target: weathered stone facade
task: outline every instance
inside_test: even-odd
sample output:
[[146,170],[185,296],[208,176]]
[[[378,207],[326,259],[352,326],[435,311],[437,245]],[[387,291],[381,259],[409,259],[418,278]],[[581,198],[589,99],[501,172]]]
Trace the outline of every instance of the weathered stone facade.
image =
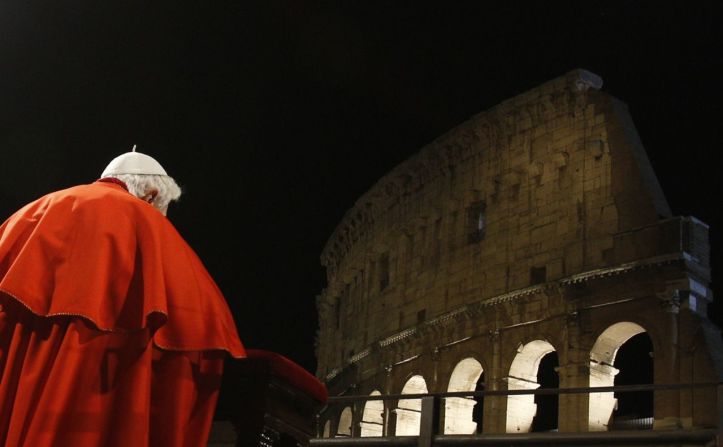
[[[722,374],[720,333],[706,318],[706,306],[711,301],[707,225],[691,217],[673,217],[624,104],[599,90],[603,81],[591,72],[576,70],[482,112],[441,137],[383,177],[349,210],[327,243],[321,258],[328,275],[328,286],[318,298],[319,326],[317,352],[318,376],[326,381],[332,394],[407,393],[419,379],[428,391],[462,390],[484,372],[486,390],[536,388],[536,366],[546,352],[557,352],[560,388],[612,385],[616,370],[612,366],[618,348],[633,335],[646,331],[654,347],[655,383],[719,381]],[[703,390],[655,392],[655,426],[703,427],[718,424],[715,393]],[[561,395],[559,402],[559,431],[605,430],[614,402],[611,395]],[[415,412],[387,401],[382,415],[365,416],[364,408],[332,409],[325,415],[332,433],[349,431],[356,435],[368,425],[370,433],[399,434],[400,419]],[[484,432],[527,431],[535,407],[530,400],[497,397],[484,400]],[[465,360],[480,367],[461,383],[454,369]],[[469,414],[472,404],[462,402],[447,414]]]

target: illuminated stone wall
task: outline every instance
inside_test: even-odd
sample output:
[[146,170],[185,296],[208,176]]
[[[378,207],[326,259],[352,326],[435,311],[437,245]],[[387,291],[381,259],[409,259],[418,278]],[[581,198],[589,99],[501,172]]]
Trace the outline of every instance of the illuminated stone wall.
[[[328,286],[317,299],[319,322],[317,349],[318,374],[334,392],[399,394],[411,377],[421,377],[429,391],[448,391],[455,366],[469,358],[483,367],[486,389],[536,388],[536,366],[546,352],[557,352],[561,387],[610,382],[615,374],[595,357],[594,347],[606,346],[598,337],[615,324],[628,322],[650,334],[655,350],[655,382],[677,382],[691,378],[717,380],[718,360],[706,354],[717,341],[706,317],[706,303],[710,301],[707,226],[692,218],[673,218],[624,103],[600,91],[602,80],[590,72],[576,70],[480,113],[441,137],[383,177],[347,212],[327,243],[320,259],[327,270]],[[525,399],[487,399],[484,403],[484,432],[528,431],[534,410]],[[562,396],[558,407],[575,417],[560,417],[560,430],[606,429],[608,420],[583,396]],[[656,424],[710,424],[704,410],[694,414],[680,393],[656,394]],[[394,433],[397,414],[410,412],[389,401],[385,407],[385,433]],[[473,410],[471,402],[448,402],[447,409],[457,420]],[[698,347],[695,354],[674,351],[682,340]],[[358,433],[364,408],[355,408],[353,430]],[[715,408],[715,402],[697,400],[696,406]],[[464,430],[473,430],[476,425],[464,420]],[[617,349],[627,338],[616,336]],[[615,401],[603,396],[609,408]]]

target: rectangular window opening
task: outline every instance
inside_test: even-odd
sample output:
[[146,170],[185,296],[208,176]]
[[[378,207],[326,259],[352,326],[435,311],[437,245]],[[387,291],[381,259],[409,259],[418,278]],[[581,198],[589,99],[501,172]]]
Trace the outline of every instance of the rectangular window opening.
[[546,282],[546,266],[540,267],[532,267],[530,270],[530,284],[533,285],[541,284]]
[[336,328],[339,329],[340,328],[341,316],[341,297],[337,297],[335,305],[335,306]]
[[426,309],[423,309],[417,312],[417,322],[418,324],[424,322],[426,318]]
[[486,212],[486,206],[484,202],[480,201],[472,204],[468,209],[468,243],[471,244],[480,242],[484,238],[487,224]]
[[389,257],[388,253],[384,253],[381,257],[379,261],[379,290],[382,291],[388,287],[389,283]]

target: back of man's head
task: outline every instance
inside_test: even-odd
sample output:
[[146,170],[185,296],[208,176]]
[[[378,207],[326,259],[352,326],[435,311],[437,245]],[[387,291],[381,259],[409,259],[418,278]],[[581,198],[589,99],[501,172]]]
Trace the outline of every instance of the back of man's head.
[[173,178],[168,176],[164,168],[152,157],[135,151],[135,145],[133,151],[125,153],[113,159],[101,174],[101,178],[115,178],[124,182],[128,188],[129,192],[139,198],[150,203],[165,215],[170,202],[178,200],[182,191]]

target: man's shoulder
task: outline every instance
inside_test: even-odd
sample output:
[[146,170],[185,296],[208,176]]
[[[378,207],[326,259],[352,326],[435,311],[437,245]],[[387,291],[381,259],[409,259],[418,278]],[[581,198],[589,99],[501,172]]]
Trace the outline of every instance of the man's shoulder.
[[107,211],[114,209],[121,210],[136,209],[142,212],[153,211],[148,204],[136,197],[120,186],[106,183],[95,182],[94,183],[79,185],[51,193],[47,197],[54,201],[62,201],[67,200],[73,202],[75,207],[82,207],[89,206]]
[[102,198],[131,201],[131,199],[136,199],[129,192],[120,186],[114,184],[95,182],[94,183],[84,184],[74,186],[51,193],[50,195],[95,199]]
[[134,196],[122,187],[114,184],[96,182],[92,183],[74,186],[51,193],[38,200],[38,207],[44,213],[51,213],[59,216],[70,214],[72,219],[91,220],[97,224],[101,222],[116,226],[124,223],[133,222],[140,223],[141,221],[150,223],[163,225],[165,217],[147,203]]

